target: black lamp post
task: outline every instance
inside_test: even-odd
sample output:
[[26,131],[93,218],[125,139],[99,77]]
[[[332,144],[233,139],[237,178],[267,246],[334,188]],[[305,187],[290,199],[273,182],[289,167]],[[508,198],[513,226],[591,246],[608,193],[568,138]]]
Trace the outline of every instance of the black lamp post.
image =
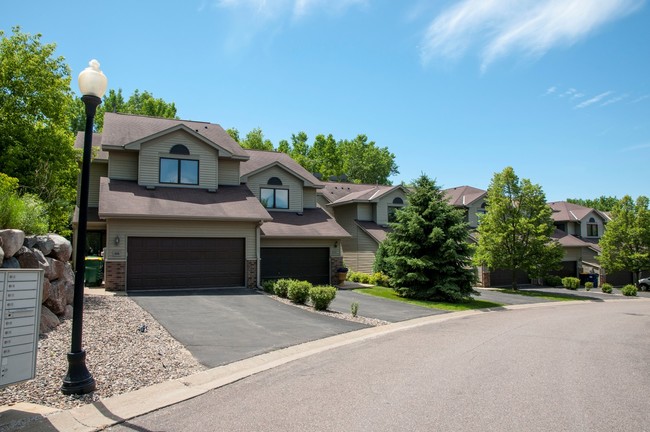
[[92,143],[94,119],[97,107],[101,102],[101,98],[107,89],[107,79],[100,69],[97,60],[92,60],[87,68],[79,74],[78,81],[85,107],[86,119],[81,177],[81,186],[79,200],[79,213],[76,243],[74,296],[71,345],[71,350],[67,355],[68,369],[61,388],[63,394],[86,394],[95,390],[96,384],[92,375],[88,370],[85,363],[86,354],[82,347],[83,307],[84,293],[85,253],[88,205],[90,160],[92,151]]

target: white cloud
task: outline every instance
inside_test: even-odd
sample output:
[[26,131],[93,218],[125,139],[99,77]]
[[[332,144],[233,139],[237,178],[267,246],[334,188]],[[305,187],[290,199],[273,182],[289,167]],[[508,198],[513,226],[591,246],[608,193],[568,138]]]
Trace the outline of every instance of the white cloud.
[[627,94],[623,94],[625,95],[618,96],[607,100],[599,106],[603,107],[606,106],[616,103],[617,103],[625,99],[630,95]]
[[323,9],[332,12],[340,12],[354,5],[366,5],[369,0],[217,0],[215,4],[219,7],[234,9],[244,9],[267,18],[275,18],[282,15],[291,14],[296,18],[299,18],[309,14],[318,9]]
[[552,86],[548,88],[545,94],[546,95],[550,95],[556,92],[557,91],[557,87],[556,86]]
[[471,46],[479,46],[482,71],[498,59],[519,51],[528,56],[540,56],[556,46],[570,45],[585,37],[602,25],[634,12],[643,4],[645,0],[460,0],[440,13],[430,24],[422,41],[421,60],[426,63],[437,57],[452,59],[462,57]]
[[599,102],[613,93],[612,91],[608,91],[600,94],[577,105],[573,108],[580,109],[581,109],[597,103]]
[[646,95],[641,96],[634,100],[630,102],[632,104],[640,102],[649,98],[650,98],[650,94],[646,94]]

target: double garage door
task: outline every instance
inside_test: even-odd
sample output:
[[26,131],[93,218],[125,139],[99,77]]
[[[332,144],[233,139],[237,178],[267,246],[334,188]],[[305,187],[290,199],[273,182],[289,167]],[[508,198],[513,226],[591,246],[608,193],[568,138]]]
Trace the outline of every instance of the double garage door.
[[228,287],[245,287],[245,238],[163,238],[129,237],[127,252],[127,290],[147,290]]
[[263,247],[261,250],[261,276],[262,280],[270,279],[291,278],[301,280],[305,280],[317,285],[330,284],[330,267],[329,248],[297,248]]

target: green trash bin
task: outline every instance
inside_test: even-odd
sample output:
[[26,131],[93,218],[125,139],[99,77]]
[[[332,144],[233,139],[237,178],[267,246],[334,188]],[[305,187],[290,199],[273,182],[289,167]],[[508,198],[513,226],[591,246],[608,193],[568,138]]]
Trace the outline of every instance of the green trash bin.
[[85,266],[84,279],[86,286],[95,287],[101,285],[103,278],[103,257],[90,256],[85,258]]

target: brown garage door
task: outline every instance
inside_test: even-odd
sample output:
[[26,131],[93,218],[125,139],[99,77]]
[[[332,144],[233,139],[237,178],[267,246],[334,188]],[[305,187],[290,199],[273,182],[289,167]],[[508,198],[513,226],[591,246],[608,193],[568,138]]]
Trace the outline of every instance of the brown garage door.
[[244,286],[245,260],[245,240],[241,238],[156,238],[128,237],[127,272],[127,290],[176,289]]
[[314,284],[330,284],[329,248],[261,248],[261,279],[270,279],[291,278],[301,280],[306,280]]
[[[490,287],[508,287],[512,285],[512,271],[509,269],[497,269],[490,272]],[[525,272],[518,270],[515,274],[515,278],[518,284],[526,284],[530,283],[530,279]]]

